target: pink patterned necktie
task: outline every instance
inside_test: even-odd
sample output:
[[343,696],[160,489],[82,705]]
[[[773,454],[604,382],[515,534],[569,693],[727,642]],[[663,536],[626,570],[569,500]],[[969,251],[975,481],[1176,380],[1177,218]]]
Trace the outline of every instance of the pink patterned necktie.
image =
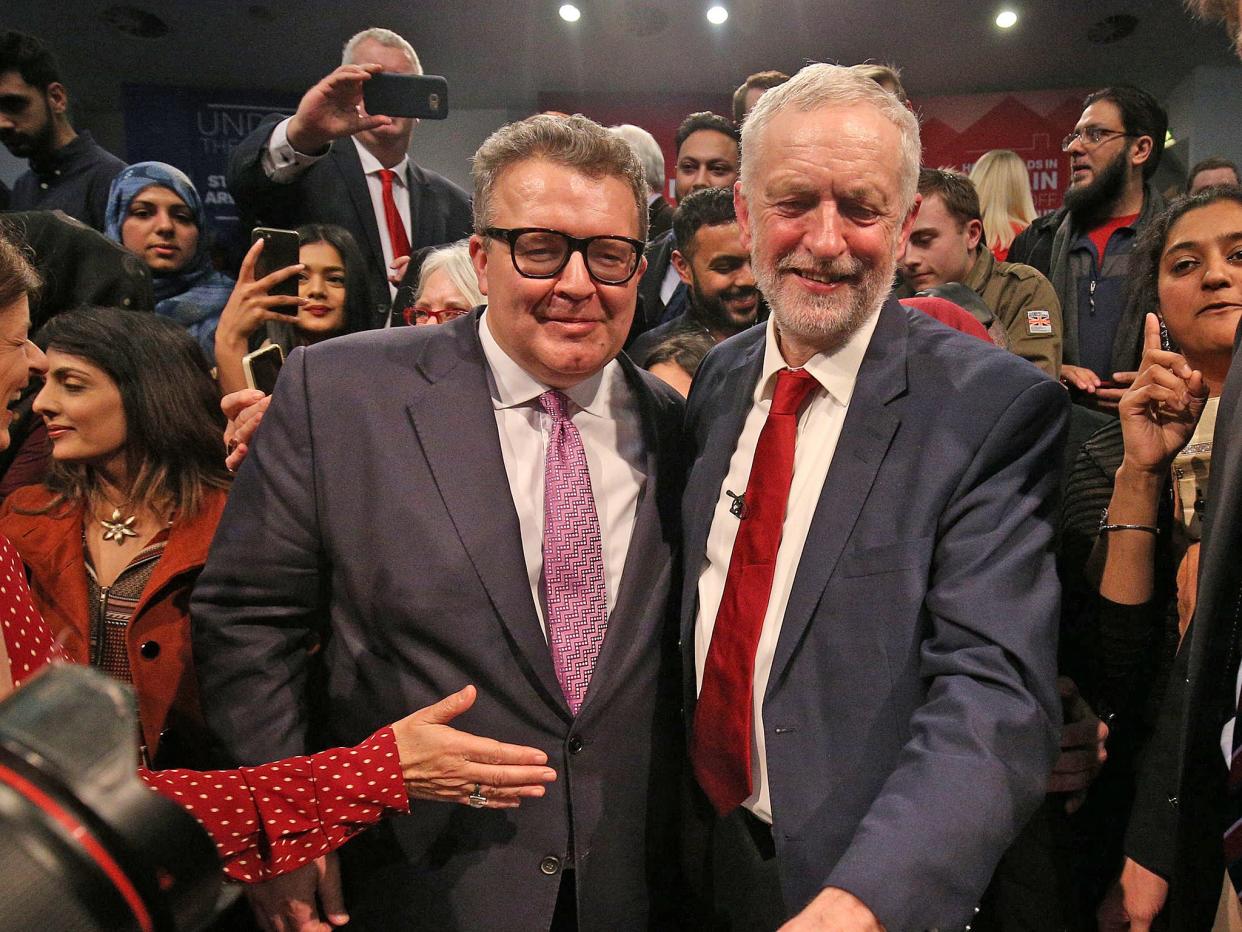
[[548,391],[538,399],[552,421],[547,446],[544,481],[544,516],[543,555],[548,635],[555,671],[572,714],[577,715],[586,692],[607,627],[607,607],[601,536],[584,449],[579,432],[568,416],[568,399],[560,391]]

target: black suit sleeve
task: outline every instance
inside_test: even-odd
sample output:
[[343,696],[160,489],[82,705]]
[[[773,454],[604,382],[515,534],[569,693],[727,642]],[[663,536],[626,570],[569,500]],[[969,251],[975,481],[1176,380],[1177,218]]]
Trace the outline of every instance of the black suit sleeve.
[[1167,879],[1172,876],[1178,831],[1179,748],[1182,734],[1183,711],[1187,697],[1187,679],[1189,668],[1190,642],[1195,626],[1193,620],[1176,659],[1156,724],[1155,734],[1148,745],[1139,771],[1134,804],[1124,843],[1126,855],[1149,870]]
[[272,114],[265,118],[237,147],[230,156],[226,175],[228,188],[242,216],[249,221],[272,226],[294,228],[302,222],[299,214],[300,186],[296,182],[279,183],[268,178],[261,161],[276,126],[285,118],[278,114]]

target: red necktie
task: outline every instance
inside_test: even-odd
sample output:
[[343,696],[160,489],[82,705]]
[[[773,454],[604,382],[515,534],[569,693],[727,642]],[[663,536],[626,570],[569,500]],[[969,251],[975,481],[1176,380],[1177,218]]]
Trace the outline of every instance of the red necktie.
[[793,472],[798,408],[816,382],[805,370],[780,370],[772,403],[758,441],[743,501],[742,515],[708,651],[694,721],[691,755],[695,776],[719,814],[724,817],[752,794],[751,746],[755,654],[768,605]]
[[393,196],[393,180],[396,174],[390,169],[381,169],[379,173],[382,181],[382,195],[386,224],[388,231],[394,260],[409,255],[411,251],[410,245],[404,225]]

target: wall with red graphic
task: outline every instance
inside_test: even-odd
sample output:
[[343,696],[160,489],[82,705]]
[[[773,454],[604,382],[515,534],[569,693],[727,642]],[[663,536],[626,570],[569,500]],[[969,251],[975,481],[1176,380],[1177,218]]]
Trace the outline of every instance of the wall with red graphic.
[[950,167],[967,172],[984,152],[998,148],[1012,149],[1026,160],[1036,209],[1042,214],[1059,208],[1069,180],[1069,157],[1061,151],[1060,142],[1074,126],[1081,114],[1085,89],[1005,93],[916,99],[912,103],[920,117],[925,166]]

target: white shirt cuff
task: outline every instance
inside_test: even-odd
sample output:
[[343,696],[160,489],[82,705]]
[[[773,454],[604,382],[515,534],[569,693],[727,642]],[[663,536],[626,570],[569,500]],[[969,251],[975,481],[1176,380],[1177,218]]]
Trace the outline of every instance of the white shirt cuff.
[[309,155],[299,152],[289,143],[287,134],[291,116],[277,124],[262,155],[262,166],[267,177],[276,183],[291,183],[308,167],[323,158],[327,151],[318,155]]

